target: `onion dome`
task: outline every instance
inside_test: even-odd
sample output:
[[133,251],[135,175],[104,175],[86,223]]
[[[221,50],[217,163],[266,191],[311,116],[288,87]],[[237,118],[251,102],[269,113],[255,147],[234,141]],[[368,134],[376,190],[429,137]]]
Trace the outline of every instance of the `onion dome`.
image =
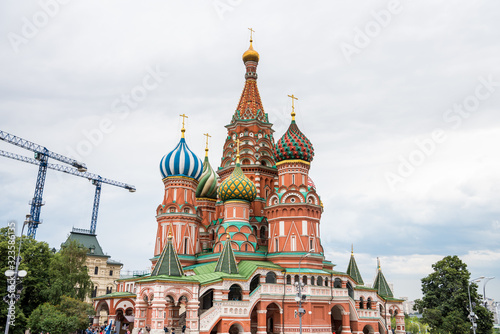
[[244,63],[248,61],[253,61],[258,62],[259,60],[259,53],[253,49],[252,42],[252,40],[250,40],[250,46],[248,50],[244,52],[243,56],[242,57]]
[[223,181],[220,185],[218,189],[218,196],[222,201],[233,200],[243,200],[251,202],[256,198],[257,193],[256,188],[254,184],[250,179],[246,177],[242,170],[238,161],[231,175]]
[[167,154],[161,159],[160,166],[160,170],[163,177],[164,178],[172,176],[181,176],[195,179],[196,181],[200,176],[203,169],[203,165],[201,161],[188,147],[185,140],[185,132],[184,121],[187,116],[183,114],[181,117],[183,117],[183,122],[181,131],[182,135],[180,141],[173,151]]
[[196,198],[205,198],[216,199],[217,195],[217,182],[218,180],[217,175],[211,166],[208,160],[208,156],[206,156],[203,165],[203,171],[199,179],[199,183],[197,187],[196,194]]
[[285,160],[301,160],[309,162],[313,161],[314,151],[312,144],[308,138],[301,132],[296,124],[295,120],[293,119],[286,133],[279,139],[275,145],[274,154],[275,159],[276,163]]

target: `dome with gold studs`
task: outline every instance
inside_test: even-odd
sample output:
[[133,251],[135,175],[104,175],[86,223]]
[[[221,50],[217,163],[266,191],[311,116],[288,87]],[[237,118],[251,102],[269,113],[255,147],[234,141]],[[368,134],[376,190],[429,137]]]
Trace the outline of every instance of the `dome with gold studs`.
[[218,195],[219,199],[223,201],[234,200],[243,200],[251,202],[256,198],[257,193],[256,188],[254,184],[250,179],[246,177],[241,168],[238,161],[231,175],[223,181],[220,185],[218,189]]
[[250,40],[250,46],[248,50],[244,52],[243,56],[242,57],[244,63],[248,61],[253,61],[258,62],[259,60],[259,53],[253,49],[252,42],[252,40]]

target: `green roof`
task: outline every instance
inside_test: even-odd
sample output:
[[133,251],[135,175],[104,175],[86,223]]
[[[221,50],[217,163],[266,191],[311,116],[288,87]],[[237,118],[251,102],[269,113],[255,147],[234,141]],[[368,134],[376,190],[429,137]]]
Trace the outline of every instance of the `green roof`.
[[75,240],[88,250],[87,255],[95,256],[110,257],[110,256],[104,254],[95,234],[80,232],[73,230],[68,237],[68,238],[62,245],[62,246],[66,245],[69,241]]
[[164,248],[150,276],[168,275],[169,276],[183,276],[184,274],[183,270],[172,243],[172,239],[170,235],[168,238],[167,244]]
[[354,279],[358,284],[363,285],[364,283],[359,270],[356,262],[353,253],[351,253],[351,256],[346,273]]
[[122,298],[127,298],[125,297],[135,298],[136,296],[136,294],[128,292],[115,292],[101,296],[93,298],[94,299],[105,299]]
[[376,289],[379,295],[383,297],[390,297],[394,297],[392,292],[380,268],[380,266],[375,280],[375,281],[373,285],[373,289]]
[[231,244],[232,241],[228,238],[225,243],[222,251],[217,262],[215,269],[216,272],[224,272],[230,274],[238,274],[238,267],[234,253]]

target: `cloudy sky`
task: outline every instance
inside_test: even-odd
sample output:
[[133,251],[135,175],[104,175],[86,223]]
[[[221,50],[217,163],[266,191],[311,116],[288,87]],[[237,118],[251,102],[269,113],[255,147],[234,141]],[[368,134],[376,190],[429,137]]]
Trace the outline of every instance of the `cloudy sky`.
[[[203,158],[205,132],[212,134],[209,156],[213,167],[219,165],[227,126],[238,102],[244,82],[244,67],[240,56],[248,48],[249,26],[255,30],[254,47],[261,55],[258,84],[264,106],[279,139],[289,124],[290,102],[287,93],[297,95],[297,123],[314,144],[316,156],[309,171],[323,200],[322,241],[328,258],[345,272],[352,243],[364,281],[372,283],[378,256],[387,280],[393,283],[396,297],[420,298],[420,280],[432,271],[431,265],[447,255],[457,255],[467,264],[473,276],[497,276],[487,284],[487,295],[500,301],[500,160],[498,150],[500,139],[500,76],[498,57],[500,50],[500,6],[497,2],[393,1],[317,1],[313,2],[218,0],[181,2],[167,1],[94,1],[43,0],[37,1],[3,1],[0,7],[0,129],[85,162],[90,172],[137,186],[136,194],[114,186],[103,186],[97,231],[102,248],[114,259],[122,261],[128,271],[148,268],[156,230],[155,209],[164,196],[158,164],[162,156],[174,148],[179,139],[181,124],[178,114],[187,113],[187,140],[191,149]],[[38,237],[57,249],[74,227],[89,228],[95,188],[85,179],[48,170]],[[4,226],[9,220],[24,221],[34,189],[38,167],[1,157],[0,162],[0,220]],[[30,152],[0,141],[0,149],[32,157]]]

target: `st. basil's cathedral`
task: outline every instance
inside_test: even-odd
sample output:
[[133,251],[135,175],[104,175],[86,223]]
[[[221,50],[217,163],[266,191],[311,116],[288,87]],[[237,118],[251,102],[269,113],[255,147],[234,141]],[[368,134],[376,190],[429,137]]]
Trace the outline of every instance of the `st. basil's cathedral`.
[[135,334],[142,328],[143,333],[160,334],[173,329],[180,333],[182,328],[189,334],[242,333],[246,334],[293,333],[405,333],[402,299],[395,299],[379,265],[373,286],[365,285],[352,252],[346,272],[337,271],[334,264],[325,258],[320,236],[320,227],[323,205],[308,174],[315,154],[312,144],[296,123],[292,96],[291,123],[286,132],[275,142],[273,135],[274,131],[262,104],[257,86],[257,67],[260,55],[251,46],[242,56],[246,70],[244,87],[237,107],[228,125],[220,166],[215,173],[208,159],[208,135],[204,162],[189,148],[185,137],[184,114],[180,142],[160,160],[160,170],[164,186],[164,197],[156,209],[157,229],[151,275],[118,280],[117,291],[92,299],[97,313],[93,321],[97,324],[104,309],[108,315],[107,320],[114,323],[118,334],[130,330]]

